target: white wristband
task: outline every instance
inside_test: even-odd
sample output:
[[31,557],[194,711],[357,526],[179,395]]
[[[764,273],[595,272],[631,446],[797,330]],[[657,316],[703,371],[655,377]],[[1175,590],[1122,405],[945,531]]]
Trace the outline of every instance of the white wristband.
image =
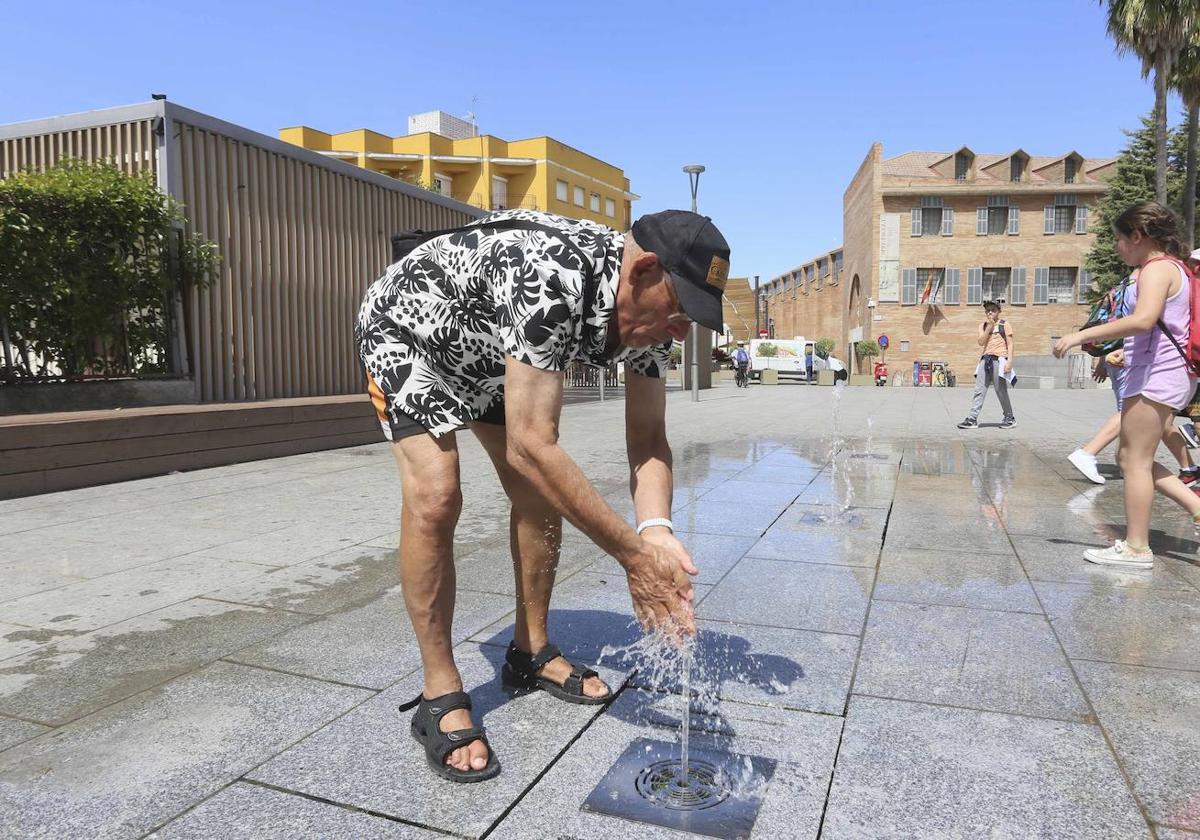
[[666,518],[651,518],[639,524],[636,529],[637,534],[640,535],[647,529],[651,527],[662,526],[666,527],[673,532],[673,524],[671,520]]

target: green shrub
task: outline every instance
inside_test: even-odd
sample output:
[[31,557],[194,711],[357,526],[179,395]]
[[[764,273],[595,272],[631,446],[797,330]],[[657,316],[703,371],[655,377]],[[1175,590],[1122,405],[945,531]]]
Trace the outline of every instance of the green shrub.
[[815,352],[818,357],[825,359],[829,356],[835,346],[834,340],[829,338],[822,338],[815,343]]
[[202,286],[211,282],[219,262],[216,246],[196,235],[185,237],[179,227],[186,221],[180,205],[160,192],[151,173],[129,176],[110,163],[86,163],[69,159],[43,172],[20,173],[0,182],[0,325],[7,331],[11,368],[0,358],[5,379],[61,378],[71,380],[118,375],[162,374],[170,371],[169,337],[174,293],[192,284]]

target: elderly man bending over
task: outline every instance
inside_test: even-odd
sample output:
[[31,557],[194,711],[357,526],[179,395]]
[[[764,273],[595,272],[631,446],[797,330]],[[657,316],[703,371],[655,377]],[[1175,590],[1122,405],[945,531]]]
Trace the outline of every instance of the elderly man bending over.
[[[672,462],[665,431],[664,375],[671,341],[683,339],[693,321],[719,331],[729,252],[725,239],[708,218],[679,210],[643,216],[626,235],[596,224],[528,211],[504,211],[416,245],[368,289],[357,319],[356,335],[372,401],[399,466],[402,496],[400,566],[403,594],[423,657],[424,691],[401,711],[416,707],[411,727],[435,773],[452,781],[471,782],[494,777],[501,769],[482,728],[472,724],[470,703],[452,654],[451,627],[455,600],[454,533],[462,504],[456,432],[469,427],[488,452],[512,505],[510,534],[516,584],[516,622],[502,677],[509,686],[542,689],[570,703],[605,703],[612,693],[594,671],[571,665],[547,637],[547,616],[560,548],[563,516],[625,567],[635,613],[644,626],[693,633],[691,576],[698,571],[671,526]],[[603,499],[558,442],[565,368],[572,360],[599,367],[623,360],[626,372],[626,439],[638,528],[631,528]]]

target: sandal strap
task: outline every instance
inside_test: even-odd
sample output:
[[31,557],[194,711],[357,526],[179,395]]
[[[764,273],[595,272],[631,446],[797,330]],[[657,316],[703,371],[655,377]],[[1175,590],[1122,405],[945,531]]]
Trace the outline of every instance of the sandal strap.
[[427,749],[436,759],[439,764],[444,764],[447,756],[453,751],[477,741],[481,741],[491,754],[491,748],[487,739],[484,727],[473,727],[468,729],[454,730],[449,732],[435,731],[427,742]]
[[562,655],[560,650],[554,644],[548,644],[535,654],[528,653],[517,647],[514,640],[510,645],[506,654],[506,661],[512,669],[526,676],[536,676],[538,671],[548,663],[557,657]]
[[583,684],[584,680],[590,677],[597,677],[600,675],[595,670],[583,668],[579,666],[572,666],[570,674],[563,682],[562,687],[565,691],[580,697],[585,696]]
[[398,711],[406,711],[419,705],[422,707],[417,711],[425,711],[434,721],[439,721],[442,716],[450,711],[461,709],[472,710],[472,705],[470,697],[466,692],[459,691],[448,693],[432,699],[425,698],[423,694],[418,694],[416,698],[400,706]]

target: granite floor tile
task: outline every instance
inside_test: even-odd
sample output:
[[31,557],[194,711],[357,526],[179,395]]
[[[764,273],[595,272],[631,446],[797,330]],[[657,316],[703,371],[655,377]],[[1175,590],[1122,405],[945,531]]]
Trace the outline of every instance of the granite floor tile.
[[799,464],[792,464],[776,461],[764,463],[760,462],[746,467],[736,473],[734,480],[741,482],[767,483],[774,484],[807,485],[820,473],[816,467]]
[[[581,804],[630,742],[643,735],[669,742],[677,740],[679,728],[648,728],[647,721],[661,719],[654,710],[664,699],[629,689],[614,704],[549,771],[489,836],[502,840],[544,840],[549,837],[601,840],[671,840],[695,835],[580,810]],[[721,708],[722,728],[735,734],[723,737],[694,729],[690,741],[699,748],[771,758],[777,762],[771,781],[752,790],[763,795],[750,840],[816,838],[820,828],[821,813],[841,726],[840,717],[727,704]]]
[[[421,675],[413,675],[247,774],[249,778],[344,805],[361,808],[472,839],[483,834],[599,711],[598,707],[564,703],[541,691],[512,698],[501,689],[499,675],[504,655],[503,648],[467,643],[455,649],[463,682],[472,695],[474,720],[487,728],[489,740],[503,769],[497,778],[474,785],[461,785],[438,778],[427,767],[424,753],[408,732],[409,713],[400,714],[396,706],[421,692]],[[608,680],[619,685],[620,678],[605,669]]]
[[855,532],[839,532],[835,529],[814,529],[803,531],[773,526],[749,549],[746,556],[764,559],[873,568],[878,561],[881,543],[879,538]]
[[222,788],[270,756],[366,699],[370,692],[224,663],[215,664],[136,696],[58,730],[53,738],[39,738],[0,753],[0,822],[19,836],[56,838],[81,837],[136,838]]
[[1200,830],[1200,673],[1092,662],[1078,662],[1076,668],[1081,682],[1124,767],[1131,777],[1134,790],[1154,821],[1184,829]]
[[893,838],[905,840],[917,837],[974,838],[1038,838],[1042,840],[1128,839],[1149,837],[1149,830],[1096,726],[886,700],[855,697],[851,701],[825,816],[822,838]]
[[369,602],[399,583],[399,567],[395,550],[361,545],[348,548],[301,563],[259,574],[234,584],[210,588],[206,595],[214,599],[319,615]]
[[32,652],[0,662],[0,713],[58,726],[213,661],[230,652],[292,628],[308,620],[305,616],[194,598],[84,634],[56,639]]
[[88,631],[160,609],[171,604],[184,601],[225,584],[253,578],[265,573],[263,567],[241,562],[199,557],[179,557],[67,585],[57,589],[26,596],[3,604],[4,621],[45,630],[68,631]]
[[54,631],[0,623],[0,662],[23,654],[41,647],[58,638],[77,635],[79,631],[69,631],[61,633]]
[[253,536],[224,544],[205,550],[204,555],[277,567],[297,564],[352,547],[361,543],[386,539],[398,532],[397,526],[380,523],[350,522],[330,518],[302,523],[271,533]]
[[[690,688],[700,696],[699,705],[707,709],[722,700],[837,715],[843,714],[858,648],[858,640],[852,636],[701,620],[697,624],[698,629],[690,672]],[[681,693],[680,670],[677,666],[648,670],[642,657],[630,655],[606,658],[605,662],[621,669],[639,669],[632,680],[642,688]]]
[[26,721],[0,716],[0,752],[52,730],[48,727]]
[[873,575],[872,569],[746,558],[701,602],[697,612],[697,616],[743,623],[851,634],[861,633]]
[[1014,556],[1002,554],[978,554],[966,551],[943,551],[909,548],[893,550],[889,548],[882,553],[874,594],[875,598],[896,601],[1036,613],[1041,613],[1040,605],[1021,565]]
[[706,533],[733,536],[757,536],[767,529],[786,507],[786,503],[752,503],[748,501],[742,503],[710,501],[706,497],[675,511],[672,518],[676,528],[683,532]]
[[1034,587],[1067,654],[1072,658],[1200,671],[1200,592],[1121,588],[1102,586],[1034,582]]
[[770,504],[791,504],[803,489],[794,484],[763,481],[729,480],[705,492],[702,498],[707,502],[728,502],[741,504],[762,502]]
[[884,546],[896,549],[913,548],[984,553],[1012,554],[1013,550],[1007,534],[994,516],[983,513],[973,517],[942,516],[936,504],[919,513],[903,514],[893,507]]
[[1058,507],[1051,503],[1041,499],[1038,507],[1009,505],[998,506],[1001,520],[1010,534],[1037,535],[1052,535],[1059,539],[1072,540],[1091,545],[1110,543],[1124,534],[1124,516],[1110,518],[1089,512],[1082,516],[1062,507]]
[[1083,543],[1048,534],[1040,536],[1012,535],[1012,541],[1018,557],[1030,580],[1100,586],[1178,590],[1186,591],[1191,588],[1187,581],[1173,571],[1181,566],[1179,562],[1164,558],[1151,570],[1125,570],[1086,562],[1082,557],[1084,550],[1095,546],[1096,542]]
[[[420,652],[399,586],[366,605],[328,614],[320,619],[229,655],[228,660],[324,679],[377,689],[384,688],[421,667]],[[515,604],[508,596],[459,590],[456,597],[452,639],[459,642],[512,612]]]
[[872,605],[853,689],[854,693],[1067,720],[1084,720],[1089,713],[1064,655],[1043,616],[949,607],[875,601]]
[[238,781],[148,836],[147,840],[290,840],[310,838],[316,840],[433,840],[446,835],[361,812]]

